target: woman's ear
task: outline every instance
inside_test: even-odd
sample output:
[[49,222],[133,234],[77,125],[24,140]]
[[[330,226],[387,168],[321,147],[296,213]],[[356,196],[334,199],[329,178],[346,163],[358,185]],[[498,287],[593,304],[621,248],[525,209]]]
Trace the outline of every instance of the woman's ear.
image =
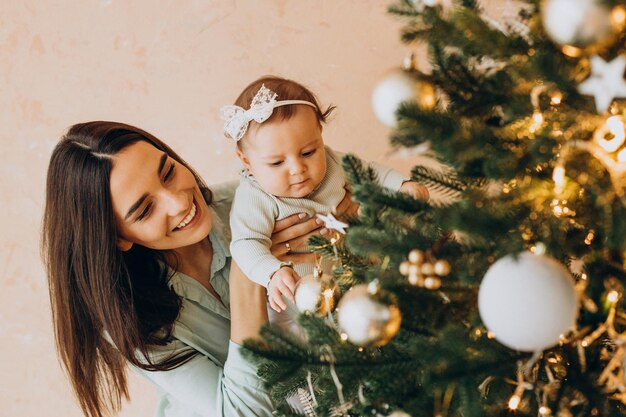
[[124,238],[119,238],[117,244],[118,248],[122,251],[125,252],[129,251],[132,247],[133,246],[133,242],[123,239]]

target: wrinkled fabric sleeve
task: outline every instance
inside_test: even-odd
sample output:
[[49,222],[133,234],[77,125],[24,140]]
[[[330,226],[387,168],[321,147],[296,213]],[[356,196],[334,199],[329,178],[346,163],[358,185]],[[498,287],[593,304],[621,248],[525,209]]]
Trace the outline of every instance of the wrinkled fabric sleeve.
[[271,197],[248,183],[242,181],[236,191],[230,215],[230,222],[232,237],[230,248],[232,256],[246,276],[253,281],[267,288],[271,275],[279,269],[281,262],[270,253],[271,237],[275,224],[275,219],[278,214],[277,205]]
[[[168,397],[172,397],[177,404],[184,404],[185,408],[199,417],[264,417],[272,415],[273,405],[260,379],[256,374],[256,367],[244,358],[241,351],[243,347],[231,341],[229,342],[228,358],[223,368],[204,355],[198,354],[189,361],[177,368],[166,371],[150,371],[134,368],[156,384]],[[152,358],[172,353],[182,352],[191,349],[179,340],[174,340],[159,352],[155,352]]]

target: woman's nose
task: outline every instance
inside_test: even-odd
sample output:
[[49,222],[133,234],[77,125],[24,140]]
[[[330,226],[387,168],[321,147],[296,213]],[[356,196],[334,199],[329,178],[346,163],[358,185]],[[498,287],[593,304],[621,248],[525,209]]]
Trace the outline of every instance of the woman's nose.
[[189,200],[187,196],[184,192],[178,191],[171,191],[167,190],[164,197],[166,201],[168,213],[171,216],[176,216],[186,212],[189,210]]

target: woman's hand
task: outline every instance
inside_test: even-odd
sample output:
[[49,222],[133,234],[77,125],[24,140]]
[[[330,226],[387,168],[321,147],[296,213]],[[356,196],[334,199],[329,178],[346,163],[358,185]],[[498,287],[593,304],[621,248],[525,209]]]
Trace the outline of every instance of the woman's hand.
[[[271,238],[272,243],[270,250],[273,255],[280,260],[285,262],[290,261],[294,263],[310,263],[315,262],[315,254],[311,253],[292,253],[291,251],[296,249],[303,245],[308,241],[309,237],[316,234],[325,235],[329,233],[328,229],[323,227],[323,222],[317,218],[312,218],[304,213],[292,215],[275,223],[274,231]],[[335,210],[336,216],[341,219],[355,215],[358,211],[359,205],[352,201],[350,193],[346,189],[346,194]]]
[[312,253],[290,253],[294,250],[307,242],[310,236],[317,234],[323,235],[328,233],[328,229],[322,228],[323,222],[319,219],[310,217],[305,213],[298,213],[290,216],[276,222],[274,231],[271,237],[272,244],[270,248],[271,253],[281,261],[297,263],[302,263],[315,262],[315,255]]
[[416,199],[424,201],[429,201],[429,193],[428,189],[424,186],[414,181],[405,181],[400,187],[399,191],[409,195]]
[[346,193],[344,197],[340,203],[336,206],[335,213],[336,217],[340,219],[345,219],[358,214],[359,204],[354,202],[351,197],[350,191],[346,189]]

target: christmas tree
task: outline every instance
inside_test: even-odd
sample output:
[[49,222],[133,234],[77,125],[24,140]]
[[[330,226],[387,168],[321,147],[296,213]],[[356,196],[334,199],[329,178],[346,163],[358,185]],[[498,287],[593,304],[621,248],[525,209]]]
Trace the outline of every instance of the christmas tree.
[[404,73],[416,88],[417,96],[393,109],[395,128],[391,141],[394,146],[412,149],[427,143],[444,168],[414,167],[411,176],[445,199],[425,203],[380,187],[372,170],[350,155],[343,160],[354,198],[360,205],[359,216],[348,220],[347,234],[309,242],[320,255],[335,262],[334,276],[304,277],[296,292],[297,305],[306,312],[298,319],[306,334],[306,342],[268,326],[262,331],[262,340],[247,343],[282,414],[292,414],[284,399],[298,395],[308,416],[613,416],[626,414],[626,303],[624,299],[626,244],[626,80],[626,2],[613,0],[554,0],[510,2],[498,21],[488,17],[476,0],[404,0],[389,6],[389,12],[405,22],[401,40],[427,48],[432,71],[426,73],[410,68]]

